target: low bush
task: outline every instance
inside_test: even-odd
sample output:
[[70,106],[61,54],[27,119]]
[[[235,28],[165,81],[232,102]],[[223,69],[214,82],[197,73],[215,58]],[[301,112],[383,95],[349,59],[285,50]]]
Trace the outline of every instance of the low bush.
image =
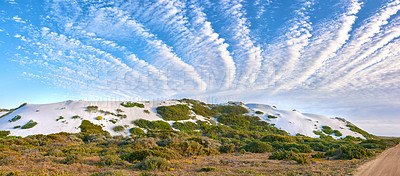
[[98,116],[97,115],[96,120],[102,120],[104,118],[102,116]]
[[342,133],[341,132],[337,130],[333,130],[334,135],[338,137],[342,136]]
[[272,145],[275,149],[279,149],[292,150],[298,153],[311,153],[313,151],[311,147],[310,146],[306,144],[297,143],[291,142],[293,143],[281,142],[276,141],[272,143]]
[[134,107],[144,108],[145,107],[144,104],[133,102],[122,102],[121,105],[127,108]]
[[9,122],[15,122],[19,120],[20,118],[21,120],[21,116],[20,115],[16,115],[16,116],[9,120]]
[[279,117],[273,115],[269,115],[266,117],[274,119]]
[[10,133],[10,131],[6,131],[2,130],[1,132],[0,130],[0,137],[5,137],[9,135]]
[[18,126],[14,126],[13,129],[17,129],[21,127],[20,125],[16,125]]
[[121,132],[125,130],[124,126],[118,125],[120,126],[117,126],[113,127],[113,131],[117,132]]
[[264,142],[258,141],[254,141],[250,143],[249,143],[241,148],[245,149],[248,152],[256,153],[260,153],[271,152],[273,151],[273,147],[271,145]]
[[98,106],[88,106],[86,109],[87,112],[93,113],[94,111],[94,113],[98,111]]
[[59,116],[59,118],[55,120],[58,121],[64,119],[64,117],[63,116]]
[[333,133],[333,131],[331,127],[327,126],[322,126],[322,132],[323,132],[328,135],[334,134]]
[[235,150],[235,145],[231,143],[227,144],[225,144],[220,146],[218,150],[219,150],[220,153],[233,153]]
[[205,172],[216,171],[216,168],[214,167],[204,167],[200,169],[202,170],[201,171]]
[[255,114],[264,114],[264,112],[260,111],[255,111]]
[[80,119],[82,118],[78,115],[74,115],[73,117],[72,115],[72,119]]
[[178,105],[166,106],[161,106],[156,108],[158,114],[160,114],[163,119],[166,120],[178,121],[181,120],[187,120],[191,118],[190,114],[189,116],[190,110],[190,109],[188,106],[180,104],[176,104]]
[[188,132],[192,132],[196,130],[199,130],[199,125],[195,124],[197,123],[189,122],[183,122],[185,123],[178,122],[174,122],[172,126],[172,127],[181,131]]
[[250,112],[247,109],[241,106],[235,105],[237,106],[229,105],[220,105],[212,107],[212,110],[218,113],[223,114],[234,114],[239,115],[244,114]]
[[78,155],[76,155],[72,154],[74,155],[69,155],[65,158],[62,160],[61,159],[61,163],[71,165],[69,164],[79,163],[80,161],[80,159]]
[[32,128],[38,124],[38,123],[32,120],[29,121],[24,125],[20,128],[22,129],[28,129]]
[[100,125],[96,125],[87,120],[84,120],[80,123],[82,124],[78,127],[82,130],[80,131],[84,133],[96,134],[100,134],[104,133],[104,132],[101,126]]
[[146,170],[153,171],[157,170],[160,171],[164,171],[168,170],[171,166],[169,161],[168,161],[164,158],[159,157],[149,156],[140,163],[139,162],[138,168],[142,170]]
[[369,149],[359,146],[342,146],[339,148],[335,148],[330,150],[325,153],[325,155],[330,157],[334,157],[337,159],[358,159],[367,158],[373,156],[374,156],[374,152]]
[[308,155],[303,154],[299,154],[292,151],[280,150],[280,151],[273,152],[271,156],[269,156],[269,159],[282,160],[293,160],[297,162],[299,164],[307,164],[311,163],[310,159],[309,159]]
[[169,123],[166,122],[161,120],[157,121],[150,121],[143,119],[140,119],[133,121],[133,124],[139,127],[147,129],[158,130],[172,130],[172,128]]
[[317,154],[312,154],[311,157],[314,158],[325,158],[325,154],[320,152],[315,153]]
[[106,155],[108,156],[103,156],[101,157],[99,163],[98,161],[98,165],[102,166],[106,166],[121,165],[123,164],[123,160],[119,157],[114,155]]
[[111,123],[116,124],[118,121],[118,119],[113,119],[109,120]]
[[150,114],[150,111],[148,110],[143,110],[144,113]]
[[346,126],[350,128],[351,131],[356,132],[364,136],[365,138],[370,139],[376,139],[377,137],[371,134],[370,134],[367,132],[361,129],[356,126],[351,124],[347,124]]
[[134,127],[134,128],[129,129],[129,133],[130,132],[132,136],[144,136],[145,134],[145,133],[142,129]]

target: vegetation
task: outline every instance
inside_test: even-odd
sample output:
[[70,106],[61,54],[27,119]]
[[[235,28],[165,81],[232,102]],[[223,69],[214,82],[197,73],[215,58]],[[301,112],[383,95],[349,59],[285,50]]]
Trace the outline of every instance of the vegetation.
[[188,114],[190,113],[190,109],[188,106],[180,104],[176,104],[178,105],[166,106],[161,106],[156,108],[158,114],[160,114],[163,119],[168,121],[173,120],[171,121],[187,120],[191,118],[192,117]]
[[10,133],[10,131],[0,131],[0,137],[5,137],[9,135]]
[[[218,124],[212,121],[180,122],[174,122],[172,126],[181,131],[174,131],[168,122],[160,121],[150,121],[142,119],[131,122],[137,126],[129,129],[131,136],[111,136],[98,125],[94,124],[87,120],[82,120],[79,127],[81,132],[76,134],[64,133],[45,135],[33,135],[22,138],[9,135],[9,131],[0,132],[0,165],[3,166],[0,175],[4,175],[17,173],[21,175],[142,175],[150,174],[173,175],[197,175],[201,172],[209,172],[213,175],[262,175],[266,173],[273,175],[350,175],[352,171],[362,160],[357,159],[368,158],[386,149],[399,143],[399,139],[364,139],[347,136],[342,139],[334,139],[325,132],[321,131],[315,131],[322,138],[313,138],[302,135],[292,136],[255,116],[246,115],[234,108],[229,111],[221,111],[213,110],[214,106],[195,101],[189,101],[190,105],[197,104],[208,108],[213,112]],[[130,127],[121,125],[113,127],[125,130]],[[316,161],[310,167],[311,160]],[[334,129],[331,134],[336,134]]]
[[88,106],[86,109],[87,112],[94,113],[98,111],[98,106]]
[[144,104],[139,103],[135,102],[122,102],[121,105],[127,108],[134,107],[144,108],[145,107]]
[[104,118],[102,116],[98,116],[97,115],[96,120],[102,120]]
[[255,111],[256,114],[264,114],[264,112],[260,111]]
[[269,115],[266,117],[274,119],[279,117],[273,115]]
[[149,114],[151,112],[148,110],[143,110],[145,114],[146,113]]
[[364,136],[365,138],[370,139],[376,139],[377,137],[373,135],[372,135],[356,126],[349,123],[350,124],[345,125],[350,128],[350,130],[358,133]]
[[21,116],[20,115],[16,115],[16,116],[9,120],[9,122],[15,122],[19,120],[20,118],[21,120]]
[[160,120],[158,121],[150,121],[143,119],[139,119],[132,122],[132,123],[137,126],[142,128],[154,130],[172,130],[172,128],[169,123]]
[[130,132],[132,136],[145,136],[146,133],[141,129],[136,127],[129,129],[129,133]]
[[333,131],[331,127],[327,126],[322,126],[322,132],[323,132],[328,135],[334,134],[333,133]]
[[125,130],[125,127],[120,125],[118,126],[113,127],[113,131],[117,132],[121,132]]
[[18,107],[14,109],[10,109],[9,112],[1,116],[0,117],[1,118],[2,118],[14,112],[14,111],[19,109],[25,106],[26,105],[28,104],[26,103],[24,103]]
[[183,122],[185,123],[178,122],[174,122],[172,126],[172,127],[181,131],[187,132],[190,133],[194,132],[195,130],[199,130],[200,126],[195,123],[191,122]]
[[24,125],[20,128],[23,129],[28,129],[32,128],[38,124],[39,123],[32,121],[34,120],[31,120],[29,121]]
[[334,135],[338,137],[342,136],[342,133],[341,132],[337,130],[333,130]]
[[249,111],[245,108],[241,106],[237,105],[233,106],[234,105],[220,105],[218,106],[213,106],[212,109],[214,111],[217,113],[222,114],[236,114],[236,115],[248,113]]
[[101,126],[100,125],[96,125],[87,120],[84,120],[80,123],[82,124],[78,127],[81,129],[81,132],[91,134],[103,134],[104,132]]
[[64,117],[62,116],[58,116],[60,117],[55,120],[58,121],[64,119]]
[[73,118],[71,119],[82,119],[79,115],[75,115],[71,117]]

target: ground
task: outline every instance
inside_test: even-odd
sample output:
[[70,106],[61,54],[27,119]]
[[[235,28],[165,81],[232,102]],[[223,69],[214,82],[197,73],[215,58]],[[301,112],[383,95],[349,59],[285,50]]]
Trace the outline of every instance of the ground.
[[[128,164],[119,168],[103,167],[97,166],[93,164],[99,161],[99,157],[89,157],[83,158],[81,163],[77,163],[69,165],[53,162],[63,157],[55,158],[48,157],[40,158],[31,157],[25,158],[17,158],[9,164],[0,166],[0,173],[4,174],[8,174],[12,171],[17,171],[19,175],[90,175],[94,173],[101,175],[138,175],[142,173],[146,173],[150,175],[209,175],[207,176],[216,175],[352,175],[358,166],[364,163],[367,160],[336,160],[314,159],[311,165],[304,165],[298,164],[293,161],[288,161],[268,160],[269,153],[256,154],[252,153],[240,154],[242,153],[236,153],[232,154],[225,154],[214,156],[206,156],[192,157],[175,160],[170,160],[173,168],[167,171],[144,172],[133,168]],[[207,167],[214,167],[215,171],[204,172],[200,170]]]

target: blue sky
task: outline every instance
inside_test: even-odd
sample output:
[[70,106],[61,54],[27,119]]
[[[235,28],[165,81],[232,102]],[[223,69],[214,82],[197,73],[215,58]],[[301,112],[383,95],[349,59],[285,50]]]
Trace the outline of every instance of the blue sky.
[[271,104],[284,109],[296,109],[303,112],[318,113],[333,117],[337,116],[344,117],[375,134],[400,136],[398,129],[400,125],[400,60],[400,15],[400,2],[396,0],[326,0],[322,1],[312,0],[232,0],[211,1],[207,0],[123,1],[68,1],[0,0],[0,107],[11,108],[23,103],[49,103],[70,99],[81,100],[155,100],[186,97],[200,99],[214,104],[230,100]]

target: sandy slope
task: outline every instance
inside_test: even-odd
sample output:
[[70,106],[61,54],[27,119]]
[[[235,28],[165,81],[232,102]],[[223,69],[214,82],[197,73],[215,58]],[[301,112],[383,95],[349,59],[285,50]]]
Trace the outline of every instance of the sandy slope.
[[[155,110],[159,106],[166,106],[179,104],[179,101],[169,100],[171,101],[146,101],[142,102],[146,107],[142,108],[135,107],[131,108],[126,108],[120,105],[121,101],[67,101],[49,104],[29,104],[0,119],[0,130],[7,130],[11,132],[11,135],[22,136],[37,134],[48,134],[62,132],[67,132],[76,133],[80,131],[78,127],[83,119],[91,121],[93,123],[103,126],[103,129],[108,131],[113,135],[122,135],[126,136],[130,134],[128,129],[136,126],[130,122],[139,119],[144,119],[152,121],[157,120],[162,120]],[[334,130],[338,130],[342,133],[344,137],[349,135],[364,138],[360,134],[350,131],[344,122],[336,119],[332,119],[325,116],[312,114],[301,113],[297,111],[289,111],[277,109],[268,105],[256,104],[248,104],[242,105],[251,112],[246,115],[255,115],[279,128],[288,132],[293,135],[298,133],[313,137],[319,137],[312,132],[315,130],[321,130],[322,126],[329,126]],[[86,106],[98,106],[100,110],[108,111],[113,113],[117,113],[116,109],[121,109],[125,112],[120,113],[127,115],[126,119],[119,120],[114,125],[110,120],[119,118],[112,115],[105,115],[99,112],[86,112]],[[31,119],[39,124],[31,129],[22,129],[13,127],[25,125]],[[119,132],[115,132],[111,129],[118,125],[126,126],[126,130]],[[14,123],[8,121],[19,114],[22,118]],[[72,119],[73,115],[79,115],[82,119]],[[196,115],[196,120],[204,120],[204,117]],[[279,117],[275,119],[268,118],[268,115],[273,115]],[[96,120],[96,116],[103,116],[103,120]],[[255,114],[256,111],[261,111],[265,114]],[[147,110],[151,113],[145,113],[144,110]],[[64,119],[58,120],[61,115]],[[171,124],[174,121],[166,121]]]
[[358,168],[356,175],[359,176],[399,176],[400,174],[400,144],[396,146],[387,150],[386,150],[375,159],[365,164]]

